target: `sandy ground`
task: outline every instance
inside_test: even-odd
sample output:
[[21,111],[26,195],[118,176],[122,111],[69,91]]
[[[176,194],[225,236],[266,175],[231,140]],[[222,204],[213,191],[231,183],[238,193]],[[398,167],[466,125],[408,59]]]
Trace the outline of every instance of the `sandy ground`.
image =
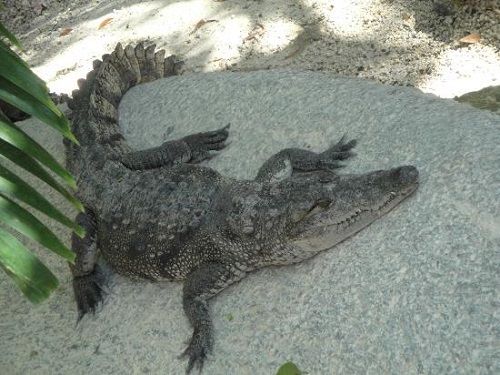
[[[76,87],[75,82],[91,68],[91,61],[112,50],[117,42],[127,43],[145,40],[153,42],[186,61],[186,71],[252,70],[282,67],[333,72],[341,75],[362,77],[394,85],[409,85],[442,97],[451,97],[492,85],[498,85],[500,81],[500,1],[402,0],[189,0],[138,1],[124,0],[105,1],[5,0],[6,8],[0,17],[21,39],[25,48],[24,56],[43,79],[47,80],[52,91],[69,93]],[[468,43],[459,40],[472,34]]]

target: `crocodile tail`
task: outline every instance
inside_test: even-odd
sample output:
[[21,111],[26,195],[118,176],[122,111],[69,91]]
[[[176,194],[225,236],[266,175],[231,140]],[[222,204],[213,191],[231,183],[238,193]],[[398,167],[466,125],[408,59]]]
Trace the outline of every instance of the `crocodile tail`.
[[118,122],[118,107],[122,97],[130,88],[141,83],[153,81],[160,78],[179,74],[181,63],[176,61],[174,56],[165,57],[165,50],[155,51],[155,44],[145,48],[141,42],[135,46],[129,45],[124,48],[119,42],[114,51],[110,54],[103,55],[102,60],[94,60],[93,65],[93,70],[88,73],[86,79],[81,79],[77,81],[79,89],[72,92],[72,99],[68,99],[68,106],[72,111],[73,132],[80,143],[81,147],[65,142],[68,162],[76,161],[80,153],[98,151],[100,155],[114,158],[119,157],[130,150],[120,130]]

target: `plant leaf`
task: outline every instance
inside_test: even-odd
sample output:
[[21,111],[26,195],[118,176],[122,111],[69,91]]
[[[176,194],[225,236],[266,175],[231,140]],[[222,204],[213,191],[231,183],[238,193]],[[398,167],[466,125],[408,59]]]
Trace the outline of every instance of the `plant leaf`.
[[21,45],[15,36],[6,29],[0,21],[0,36],[6,37],[8,40],[19,48],[22,48]]
[[208,23],[217,22],[219,21],[215,19],[201,19],[201,20],[197,22],[194,28],[190,33],[190,35],[195,33],[196,32],[204,25]]
[[0,265],[13,280],[21,290],[24,295],[33,303],[39,303],[46,299],[50,294],[58,285],[58,280],[44,264],[42,263],[11,234],[0,227]]
[[29,93],[4,78],[0,76],[0,99],[18,108],[24,112],[36,117],[49,125],[59,131],[62,135],[78,144],[77,140],[71,132],[69,124],[66,118],[61,114],[57,114],[51,110]]
[[[18,57],[18,56],[15,52],[11,50],[9,46],[0,39],[0,48],[14,57],[18,59],[21,64],[29,68],[28,64],[24,61]],[[43,81],[42,82],[43,84]]]
[[469,44],[473,44],[479,42],[481,38],[480,34],[476,33],[472,33],[468,35],[463,37],[458,41],[460,42]]
[[281,366],[278,370],[277,374],[275,375],[301,375],[303,374],[294,363],[290,362],[287,362]]
[[60,33],[59,35],[60,37],[65,36],[72,32],[74,30],[71,28],[64,28]]
[[28,135],[13,123],[4,115],[0,111],[0,138],[22,150],[46,166],[64,180],[68,185],[74,189],[76,189],[76,182],[69,172],[65,169],[41,146]]
[[98,29],[99,30],[105,27],[110,23],[112,22],[113,18],[107,18],[105,19],[99,24]]
[[38,77],[25,65],[18,62],[22,61],[14,54],[9,53],[4,49],[0,47],[0,75],[21,89],[30,94],[47,107],[58,116],[62,115],[61,111],[57,108],[48,95],[48,89],[44,82]]
[[0,138],[0,157],[7,159],[16,164],[25,170],[31,173],[60,193],[62,195],[77,209],[81,212],[84,212],[84,208],[80,201],[78,200],[41,167],[39,163],[23,151],[12,145],[6,142]]
[[28,237],[34,240],[71,262],[74,262],[75,254],[62,243],[53,232],[29,212],[7,197],[0,193],[0,220]]
[[23,180],[6,168],[0,165],[0,194],[7,194],[29,205],[62,224],[72,229],[81,236],[83,236],[83,229],[78,226],[71,220],[63,214],[38,192]]

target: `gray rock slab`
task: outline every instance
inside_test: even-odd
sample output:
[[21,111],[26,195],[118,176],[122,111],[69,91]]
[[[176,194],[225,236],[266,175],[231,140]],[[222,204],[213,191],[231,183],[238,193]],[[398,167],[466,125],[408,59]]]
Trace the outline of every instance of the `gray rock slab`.
[[[344,134],[359,139],[358,156],[347,165],[345,172],[360,172],[414,163],[421,172],[421,185],[416,194],[391,213],[352,238],[300,265],[260,270],[220,294],[212,303],[215,332],[214,354],[206,364],[204,374],[274,374],[281,364],[290,360],[311,374],[500,374],[499,354],[500,148],[500,116],[449,100],[442,100],[409,88],[384,86],[364,81],[310,72],[269,71],[246,73],[218,73],[180,76],[140,86],[130,91],[121,103],[121,125],[132,146],[143,148],[194,132],[217,129],[231,122],[230,146],[207,163],[228,176],[252,179],[262,161],[288,145],[321,151]],[[184,374],[185,362],[177,359],[192,331],[181,309],[181,285],[176,283],[154,284],[115,276],[113,290],[101,312],[75,326],[76,315],[69,272],[62,261],[33,245],[37,253],[60,276],[61,286],[48,302],[34,307],[23,299],[6,275],[0,273],[0,374],[121,374],[125,373]],[[21,126],[62,159],[61,139],[32,119]],[[69,240],[69,232],[52,224],[57,233]],[[37,183],[47,196],[50,191]]]

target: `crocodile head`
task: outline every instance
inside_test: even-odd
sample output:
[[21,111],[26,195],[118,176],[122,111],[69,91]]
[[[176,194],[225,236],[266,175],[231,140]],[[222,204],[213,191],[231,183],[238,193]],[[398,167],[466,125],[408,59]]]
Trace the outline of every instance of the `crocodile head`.
[[381,170],[359,175],[343,175],[337,176],[325,186],[329,192],[326,200],[318,203],[300,216],[296,222],[290,238],[293,244],[300,247],[305,252],[311,251],[315,252],[330,248],[340,242],[359,231],[391,210],[416,190],[418,186],[418,170],[412,166],[403,166],[389,170]]

